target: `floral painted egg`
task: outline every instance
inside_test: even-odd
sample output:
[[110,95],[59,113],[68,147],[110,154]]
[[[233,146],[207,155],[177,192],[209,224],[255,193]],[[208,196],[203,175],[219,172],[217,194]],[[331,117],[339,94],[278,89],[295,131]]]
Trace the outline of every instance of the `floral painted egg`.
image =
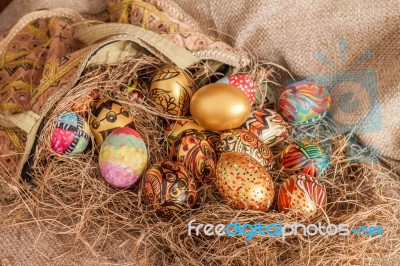
[[259,139],[269,146],[273,146],[279,143],[285,139],[289,133],[289,127],[280,115],[274,111],[269,109],[264,109],[260,110],[256,110],[252,112],[245,122],[241,127],[248,130],[254,134],[259,137]]
[[115,129],[127,126],[131,128],[135,128],[134,124],[134,120],[130,113],[128,109],[117,102],[108,98],[104,98],[97,103],[95,108],[90,117],[89,123],[92,132],[98,145],[101,145],[107,136]]
[[199,131],[194,129],[190,129],[180,133],[173,143],[171,147],[170,160],[177,162],[193,173],[198,180],[207,182],[214,179],[215,175],[216,155],[214,150],[206,135]]
[[116,129],[106,138],[101,147],[99,155],[99,166],[101,175],[103,176],[108,183],[116,187],[122,188],[129,187],[139,180],[147,165],[147,160],[148,158],[146,146],[140,134],[136,131],[128,127],[124,127]]
[[289,174],[296,173],[304,173],[312,176],[318,178],[327,167],[328,167],[329,163],[327,156],[323,154],[321,148],[313,143],[308,141],[299,141],[289,145],[281,152],[279,160],[279,168],[283,168],[283,171]]
[[247,130],[243,129],[235,129],[221,133],[219,142],[216,147],[217,156],[220,157],[221,153],[226,152],[240,152],[246,154],[250,156],[256,160],[268,169],[271,169],[273,165],[273,156],[271,151],[268,146],[264,143],[255,135]]
[[197,198],[197,188],[196,181],[192,173],[187,170],[183,166],[171,161],[163,161],[155,164],[150,168],[147,171],[144,176],[144,181],[143,190],[145,197],[146,203],[156,210],[159,215],[166,216],[179,212],[193,208]]
[[52,133],[50,145],[53,151],[60,154],[72,155],[82,153],[88,146],[91,135],[90,129],[88,124],[84,118],[77,114],[72,112],[68,112],[60,115],[57,120],[56,125]]
[[217,83],[212,83],[202,87],[194,94],[190,103],[190,109],[193,119],[201,126],[211,131],[221,131],[236,128],[245,122],[251,111],[251,107],[246,95],[239,89],[229,84]]
[[170,144],[175,140],[179,133],[180,133],[188,129],[195,129],[200,131],[205,130],[205,129],[192,120],[178,120],[169,124],[165,129],[165,134],[167,137]]
[[94,108],[96,104],[95,102],[100,98],[100,94],[96,91],[91,91],[89,94],[77,100],[77,102],[74,102],[71,107],[71,110],[76,113],[82,116],[87,118],[89,111],[93,109]]
[[248,98],[250,103],[250,105],[252,105],[255,99],[256,95],[256,86],[254,81],[248,76],[246,75],[236,74],[234,75],[230,75],[221,79],[217,81],[217,83],[221,83],[230,84],[238,88],[244,92]]
[[315,179],[311,176],[304,174],[297,174],[291,176],[283,181],[279,190],[277,202],[278,202],[278,211],[287,213],[292,210],[304,215],[314,215],[320,212],[325,209],[327,201],[327,194],[325,188]]
[[271,176],[261,164],[248,155],[236,152],[226,152],[221,154],[221,156],[217,164],[216,176],[217,186],[220,193],[224,199],[228,200],[231,206],[237,209],[248,209],[262,211],[267,211],[273,202],[274,196],[274,185]]
[[331,97],[328,91],[322,86],[312,83],[304,81],[301,81],[290,84],[287,88],[280,96],[278,104],[278,111],[289,123],[304,124],[313,122],[323,117],[327,113],[331,106]]
[[181,116],[185,116],[189,111],[189,106],[191,98],[195,90],[195,86],[192,79],[185,71],[175,67],[164,67],[156,72],[151,81],[149,93],[149,98],[158,106],[160,110],[172,115]]

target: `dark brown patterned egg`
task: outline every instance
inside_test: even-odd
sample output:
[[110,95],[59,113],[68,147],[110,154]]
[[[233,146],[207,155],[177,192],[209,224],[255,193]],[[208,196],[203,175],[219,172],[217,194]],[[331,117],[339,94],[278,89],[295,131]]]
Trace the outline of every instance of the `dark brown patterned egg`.
[[194,205],[197,198],[197,188],[196,181],[193,175],[182,166],[175,162],[167,161],[155,163],[151,168],[149,168],[144,176],[144,192],[146,203],[156,210],[159,215],[166,216],[193,208]]
[[270,175],[264,167],[254,159],[248,155],[236,152],[223,152],[217,164],[216,175],[217,186],[219,191],[224,199],[228,200],[231,206],[237,209],[248,209],[262,211],[267,211],[273,202],[274,196],[274,187],[272,179]]
[[180,133],[171,146],[170,159],[171,161],[175,161],[182,165],[191,172],[193,173],[198,180],[207,182],[215,178],[216,156],[214,149],[209,140],[209,136],[202,132],[194,129],[189,129]]
[[247,130],[243,129],[235,129],[223,132],[220,136],[220,140],[216,147],[217,156],[219,157],[222,152],[227,152],[231,151],[236,152],[240,152],[246,154],[250,156],[256,160],[268,169],[271,169],[273,165],[273,156],[271,151],[268,146],[264,143],[255,135],[251,132]]

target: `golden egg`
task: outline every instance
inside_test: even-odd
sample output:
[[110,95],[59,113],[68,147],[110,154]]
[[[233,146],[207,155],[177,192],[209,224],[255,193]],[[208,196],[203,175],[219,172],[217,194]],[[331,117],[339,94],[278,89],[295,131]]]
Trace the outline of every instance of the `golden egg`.
[[251,107],[246,94],[239,89],[229,84],[213,83],[202,87],[194,94],[190,103],[190,109],[193,119],[200,125],[207,129],[214,131],[220,131],[232,129],[238,127],[245,122],[251,111]]
[[89,125],[94,137],[97,144],[101,145],[108,135],[115,129],[127,126],[133,129],[135,128],[134,124],[134,120],[130,113],[128,109],[117,102],[108,98],[104,98],[99,101],[96,105],[95,109],[90,116]]
[[164,67],[156,72],[151,81],[149,93],[149,97],[159,108],[161,110],[172,115],[181,116],[185,116],[189,111],[190,100],[195,90],[195,86],[192,79],[185,71],[175,67]]
[[249,209],[261,211],[267,211],[270,207],[274,199],[274,186],[272,178],[266,169],[257,161],[248,155],[237,152],[223,152],[217,164],[216,173],[216,180],[218,189],[224,199],[228,200],[231,206],[237,209]]

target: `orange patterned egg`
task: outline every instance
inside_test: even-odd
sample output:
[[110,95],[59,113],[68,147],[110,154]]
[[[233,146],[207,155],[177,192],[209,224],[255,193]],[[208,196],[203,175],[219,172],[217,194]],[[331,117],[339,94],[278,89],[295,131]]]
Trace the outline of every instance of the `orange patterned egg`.
[[224,152],[221,156],[217,164],[216,176],[217,186],[219,191],[224,199],[228,200],[231,206],[237,209],[248,209],[262,211],[267,211],[273,202],[274,196],[274,185],[271,176],[261,164],[248,155],[236,152]]
[[168,161],[163,161],[155,164],[150,168],[147,171],[144,176],[143,190],[146,202],[149,205],[156,210],[159,215],[166,216],[193,208],[197,197],[197,188],[196,181],[193,175],[182,166],[174,162]]
[[240,152],[249,155],[255,159],[268,169],[271,169],[273,165],[273,156],[271,151],[268,146],[264,143],[255,135],[251,132],[247,130],[243,129],[235,129],[223,132],[220,136],[220,140],[216,147],[217,156],[219,157],[222,152],[230,152],[228,151]]
[[189,129],[184,131],[180,133],[173,143],[171,147],[170,158],[171,161],[175,161],[182,165],[187,169],[194,174],[197,179],[201,181],[208,181],[215,178],[215,174],[216,154],[211,144],[208,139],[208,136],[201,132],[193,129]]
[[314,215],[321,211],[325,208],[327,200],[327,195],[325,188],[315,179],[311,176],[304,174],[299,174],[297,175],[293,175],[286,179],[282,184],[279,191],[278,198],[278,208],[280,212],[289,212],[291,209],[305,215]]

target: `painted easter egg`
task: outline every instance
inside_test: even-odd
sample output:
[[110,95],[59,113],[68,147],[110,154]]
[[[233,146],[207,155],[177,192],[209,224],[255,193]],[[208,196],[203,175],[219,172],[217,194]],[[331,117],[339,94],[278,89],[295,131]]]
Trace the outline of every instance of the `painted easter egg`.
[[207,182],[214,179],[215,175],[216,155],[214,150],[206,135],[199,131],[194,129],[190,129],[180,133],[173,143],[171,147],[170,160],[177,162],[193,173],[198,180]]
[[96,103],[96,101],[100,98],[100,94],[96,91],[91,91],[90,93],[77,100],[77,101],[72,104],[71,109],[74,112],[82,116],[87,118],[89,111],[90,111],[95,107]]
[[221,156],[217,164],[216,175],[216,180],[218,189],[223,198],[229,201],[229,204],[236,209],[248,209],[262,211],[267,211],[273,202],[274,196],[274,185],[271,176],[261,164],[248,155],[236,152],[226,152],[221,154]]
[[195,86],[192,79],[185,71],[175,67],[164,67],[156,72],[151,81],[149,93],[149,97],[157,106],[161,110],[172,115],[181,116],[185,116],[189,111],[189,106],[191,98],[195,90]]
[[172,144],[172,143],[180,133],[188,129],[195,129],[200,131],[205,130],[205,129],[192,120],[178,120],[171,123],[166,127],[164,132],[167,137],[169,143]]
[[240,152],[246,154],[250,156],[256,160],[268,169],[271,169],[273,165],[273,156],[271,151],[268,146],[264,143],[255,135],[251,132],[247,130],[243,129],[235,129],[221,133],[219,142],[216,147],[217,156],[219,157],[224,152]]
[[116,187],[122,188],[129,187],[139,180],[147,165],[147,161],[148,155],[146,146],[140,134],[136,131],[128,127],[124,127],[116,129],[106,138],[101,147],[99,155],[99,166],[101,175],[103,176],[108,183]]
[[96,106],[90,117],[89,121],[91,130],[94,136],[95,140],[98,145],[101,145],[107,136],[114,130],[118,128],[125,127],[135,128],[134,124],[134,120],[130,113],[128,109],[117,102],[108,98],[104,98],[97,102]]
[[60,115],[57,120],[56,125],[52,133],[50,144],[52,150],[59,154],[72,155],[82,153],[88,146],[91,135],[90,129],[88,124],[84,118],[77,114],[73,112],[69,112]]
[[218,83],[214,83],[203,86],[193,96],[190,105],[190,109],[193,119],[201,126],[212,131],[220,131],[232,129],[237,127],[244,123],[251,111],[251,107],[246,95],[239,89],[229,84]]
[[331,97],[328,91],[322,86],[312,83],[304,81],[301,81],[290,84],[287,88],[280,96],[278,104],[278,112],[290,123],[302,124],[311,123],[325,116],[331,106]]
[[283,171],[289,174],[298,173],[302,173],[310,175],[316,178],[318,178],[329,165],[328,157],[324,155],[320,147],[311,142],[307,141],[299,141],[289,145],[281,152],[279,160],[279,168],[283,168]]
[[139,83],[136,79],[135,81],[132,81],[128,86],[123,88],[122,91],[127,94],[129,101],[134,102],[139,102],[143,101],[145,97],[139,88]]
[[196,181],[192,173],[187,170],[183,166],[171,161],[163,161],[155,164],[147,170],[144,176],[144,181],[143,190],[146,203],[156,210],[159,215],[166,216],[179,212],[193,208],[197,198],[197,188]]
[[249,76],[245,75],[237,74],[233,74],[235,75],[230,75],[223,78],[217,81],[217,83],[218,83],[230,84],[238,88],[243,91],[246,95],[250,103],[250,105],[252,105],[255,99],[256,95],[256,87],[255,83]]
[[285,121],[279,114],[272,110],[268,109],[263,109],[261,110],[255,110],[250,114],[245,122],[241,127],[248,130],[254,134],[259,137],[259,139],[269,146],[274,146],[282,141],[288,136],[289,132],[289,128]]
[[315,179],[311,176],[304,174],[295,174],[284,180],[280,187],[277,200],[278,210],[286,213],[292,210],[304,215],[314,215],[320,212],[325,209],[327,201],[327,194],[325,188]]

